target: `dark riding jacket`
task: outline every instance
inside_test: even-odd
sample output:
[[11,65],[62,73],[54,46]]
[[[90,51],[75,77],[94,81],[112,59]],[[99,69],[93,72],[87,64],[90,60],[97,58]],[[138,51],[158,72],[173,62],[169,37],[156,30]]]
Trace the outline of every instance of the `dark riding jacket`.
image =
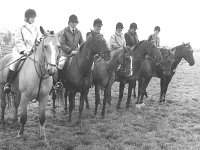
[[84,41],[81,33],[76,27],[74,34],[72,31],[69,26],[67,27],[66,27],[60,37],[61,51],[60,56],[64,56],[69,55],[72,51],[76,51],[79,45],[80,46]]
[[139,43],[138,37],[136,31],[134,34],[129,31],[127,32],[126,32],[124,36],[125,36],[126,43],[126,47],[127,46],[131,47],[137,45],[135,44]]

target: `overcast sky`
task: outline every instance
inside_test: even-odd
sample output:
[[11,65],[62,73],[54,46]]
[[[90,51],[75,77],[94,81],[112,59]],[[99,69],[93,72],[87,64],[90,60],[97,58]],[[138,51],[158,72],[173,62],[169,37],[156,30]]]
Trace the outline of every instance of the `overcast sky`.
[[68,19],[71,14],[76,14],[78,17],[79,23],[77,27],[82,33],[85,40],[86,32],[93,28],[92,27],[94,19],[99,18],[103,20],[103,26],[101,32],[107,41],[108,41],[110,37],[115,31],[116,22],[122,22],[124,25],[124,34],[128,30],[130,23],[135,22],[138,26],[138,31],[139,40],[147,39],[149,35],[153,33],[154,27],[158,25],[161,27],[161,31],[159,35],[161,39],[161,46],[176,46],[184,42],[190,42],[193,48],[200,48],[200,10],[198,0],[97,0],[73,0],[69,1],[65,0],[1,0],[0,19],[1,17],[0,30],[13,30],[23,24],[25,10],[29,8],[35,9],[37,13],[36,25],[42,25],[45,29],[59,31],[68,25]]

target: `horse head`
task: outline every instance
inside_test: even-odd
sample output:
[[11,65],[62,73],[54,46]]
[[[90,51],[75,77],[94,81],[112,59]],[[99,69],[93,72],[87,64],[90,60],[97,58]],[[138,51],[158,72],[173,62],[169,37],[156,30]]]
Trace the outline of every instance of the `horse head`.
[[160,64],[162,60],[162,56],[159,49],[153,42],[145,40],[144,40],[142,41],[141,41],[136,45],[132,51],[132,53],[133,57],[138,58],[143,58],[147,55],[148,55],[152,57],[156,60],[156,62]]
[[132,61],[131,48],[129,47],[123,47],[123,51],[120,56],[119,54],[118,57],[118,63],[121,64],[121,68],[122,68],[124,73],[128,75],[130,72],[131,70],[132,72]]
[[111,54],[105,39],[104,38],[102,34],[94,32],[95,31],[91,31],[91,33],[89,37],[87,38],[86,42],[89,43],[90,43],[89,46],[94,54],[98,54],[100,56],[106,61],[107,61],[111,59]]
[[162,63],[162,55],[157,45],[153,44],[155,43],[151,41],[146,41],[142,42],[144,43],[146,49],[146,53],[155,59],[157,63],[160,63],[158,64]]
[[171,50],[174,51],[175,55],[175,59],[179,60],[179,59],[181,60],[183,58],[188,62],[190,66],[192,66],[196,63],[195,62],[193,54],[193,49],[191,47],[190,43],[184,43],[181,45],[177,46]]
[[174,58],[175,54],[171,51],[167,49],[163,48],[160,48],[160,52],[162,53],[162,57],[163,59],[161,65],[163,74],[167,76],[170,76],[172,72],[172,64],[173,64],[175,60]]
[[39,49],[41,49],[39,55],[41,63],[45,66],[46,71],[50,76],[54,75],[56,71],[57,59],[58,56],[60,51],[60,43],[58,38],[53,32],[49,33],[48,33],[41,27],[40,26],[40,30],[44,37],[41,42],[38,48]]

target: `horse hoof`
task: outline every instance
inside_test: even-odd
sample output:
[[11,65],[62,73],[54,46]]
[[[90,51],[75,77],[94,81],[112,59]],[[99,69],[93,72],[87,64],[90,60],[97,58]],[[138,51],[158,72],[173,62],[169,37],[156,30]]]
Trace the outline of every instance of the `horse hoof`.
[[86,109],[91,109],[90,106],[86,106]]
[[140,109],[141,108],[141,104],[136,104],[136,108]]
[[118,104],[116,108],[118,109],[122,109],[121,108]]

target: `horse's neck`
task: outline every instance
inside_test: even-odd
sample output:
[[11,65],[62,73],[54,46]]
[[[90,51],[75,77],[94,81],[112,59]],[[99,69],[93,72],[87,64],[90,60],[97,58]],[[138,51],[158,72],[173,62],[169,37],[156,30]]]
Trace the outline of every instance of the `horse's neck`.
[[87,74],[91,72],[92,64],[94,60],[93,59],[93,54],[91,54],[91,49],[88,48],[84,46],[81,51],[80,50],[77,54],[77,60],[79,65],[80,73],[84,74],[81,76],[86,76]]
[[145,50],[143,49],[138,48],[134,49],[134,50],[132,54],[133,54],[133,57],[138,58],[144,58],[146,54]]
[[183,55],[182,51],[180,50],[182,50],[179,46],[176,50],[175,57],[175,61],[172,66],[173,71],[175,69],[176,69],[178,65],[184,56]]
[[115,70],[118,66],[119,65],[118,60],[117,60],[119,55],[120,55],[123,50],[124,49],[120,49],[118,50],[112,51],[111,54],[111,59],[106,63],[108,64],[107,67],[108,65],[107,69],[108,69],[110,73],[115,71]]

